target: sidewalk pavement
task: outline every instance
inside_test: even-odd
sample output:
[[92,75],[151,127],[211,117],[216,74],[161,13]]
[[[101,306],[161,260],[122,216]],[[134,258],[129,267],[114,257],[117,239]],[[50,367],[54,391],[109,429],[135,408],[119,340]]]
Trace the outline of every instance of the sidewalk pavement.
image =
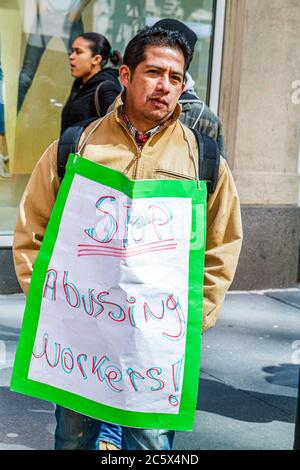
[[[292,449],[297,390],[297,381],[300,359],[300,289],[293,289],[276,292],[264,292],[228,293],[217,326],[205,334],[203,339],[198,403],[194,429],[192,433],[180,432],[176,434],[175,449],[203,450],[208,449],[252,449]],[[21,325],[25,298],[21,295],[0,296],[0,449],[52,449],[55,424],[54,415],[54,406],[50,403],[10,392],[9,385],[13,361]]]

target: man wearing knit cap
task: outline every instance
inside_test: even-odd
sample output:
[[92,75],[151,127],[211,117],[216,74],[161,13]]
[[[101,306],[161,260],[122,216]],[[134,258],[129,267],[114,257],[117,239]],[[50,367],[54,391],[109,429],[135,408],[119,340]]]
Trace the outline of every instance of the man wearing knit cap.
[[195,45],[198,39],[196,33],[188,27],[182,22],[178,20],[174,19],[167,18],[165,19],[160,20],[153,25],[153,27],[160,27],[160,28],[172,31],[176,31],[180,33],[184,36],[188,43],[191,49],[192,53],[191,57],[187,64],[187,71],[192,60],[194,51]]
[[[220,120],[199,97],[194,90],[195,81],[187,70],[186,75],[185,89],[179,100],[182,110],[180,117],[180,121],[185,125],[191,128],[195,128],[202,133],[207,135],[217,142],[222,156],[227,160],[227,153],[222,130],[222,124]],[[162,28],[167,30],[180,32],[186,39],[191,49],[192,53],[191,58],[187,66],[188,69],[192,60],[195,46],[198,39],[196,33],[182,22],[175,19],[167,18],[158,21],[152,26]]]
[[[199,97],[196,93],[194,89],[195,82],[188,71],[188,69],[192,60],[195,46],[198,39],[196,33],[182,22],[175,19],[168,18],[157,21],[152,27],[156,28],[157,27],[166,30],[178,32],[184,36],[191,50],[191,56],[187,63],[186,74],[185,88],[179,100],[181,107],[180,121],[188,127],[195,129],[216,141],[219,147],[221,155],[227,160],[227,153],[223,134],[221,121]],[[113,110],[121,103],[120,95],[111,106],[108,111],[109,112]]]

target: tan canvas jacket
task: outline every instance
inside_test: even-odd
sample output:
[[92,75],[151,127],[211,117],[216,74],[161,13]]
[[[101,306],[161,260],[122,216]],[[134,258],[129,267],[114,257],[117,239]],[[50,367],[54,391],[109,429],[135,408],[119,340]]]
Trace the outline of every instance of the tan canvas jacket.
[[[179,122],[180,106],[178,105],[171,119],[164,123],[160,131],[149,139],[140,152],[121,117],[120,107],[89,126],[83,134],[81,140],[81,155],[90,160],[126,173],[130,179],[196,179],[198,149],[193,133]],[[205,260],[203,320],[203,332],[214,326],[225,295],[233,279],[237,264],[242,240],[242,230],[239,200],[234,182],[227,163],[222,157],[217,187],[214,193],[209,197],[207,211],[207,238]],[[21,200],[19,214],[15,230],[13,252],[16,272],[23,291],[27,295],[35,260],[43,239],[44,235],[59,188],[60,182],[57,172],[57,140],[47,148],[34,169]],[[84,142],[93,129],[98,125],[97,129],[89,136],[86,145]]]

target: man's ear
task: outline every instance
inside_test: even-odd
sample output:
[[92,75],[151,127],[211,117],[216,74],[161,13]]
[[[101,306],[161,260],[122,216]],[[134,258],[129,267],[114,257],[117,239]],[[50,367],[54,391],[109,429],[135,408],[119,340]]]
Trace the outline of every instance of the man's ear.
[[120,79],[125,89],[131,79],[131,73],[130,69],[127,65],[123,64],[124,65],[121,65],[119,69],[119,73]]

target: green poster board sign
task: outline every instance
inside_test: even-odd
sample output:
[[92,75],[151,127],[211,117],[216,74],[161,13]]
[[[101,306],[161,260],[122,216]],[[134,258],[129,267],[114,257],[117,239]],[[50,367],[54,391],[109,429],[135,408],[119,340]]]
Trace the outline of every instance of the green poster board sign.
[[33,272],[11,383],[12,390],[46,400],[100,420],[131,427],[182,430],[192,430],[195,414],[199,379],[206,221],[206,183],[187,180],[130,180],[121,173],[71,154]]

